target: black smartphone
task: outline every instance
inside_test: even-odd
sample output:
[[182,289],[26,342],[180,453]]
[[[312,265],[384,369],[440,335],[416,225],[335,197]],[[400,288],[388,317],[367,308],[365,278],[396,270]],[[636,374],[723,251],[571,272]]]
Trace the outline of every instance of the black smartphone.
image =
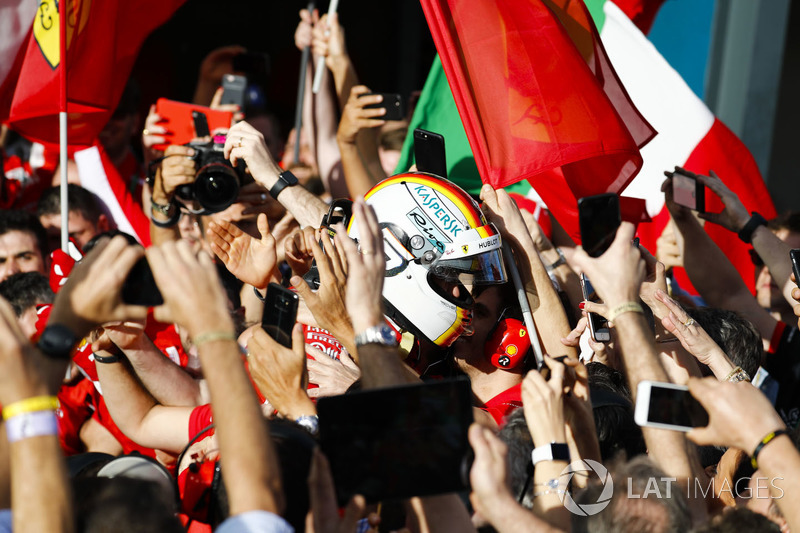
[[447,179],[447,170],[444,137],[440,134],[417,128],[414,131],[414,151],[417,170],[421,172],[433,174]]
[[121,299],[126,304],[152,307],[164,304],[163,298],[156,284],[150,267],[146,257],[141,257],[134,265],[127,277],[123,285],[121,293]]
[[619,197],[611,192],[578,199],[579,224],[581,239],[581,245],[588,254],[593,257],[598,257],[604,253],[614,240],[617,229],[621,223]]
[[223,75],[222,83],[223,93],[220,102],[222,104],[234,104],[243,108],[245,100],[245,93],[247,85],[247,78],[244,76],[229,74]]
[[800,249],[791,249],[790,252],[790,257],[792,265],[793,272],[795,277],[795,282],[798,287],[800,287]]
[[640,381],[637,387],[636,403],[634,413],[635,422],[641,426],[680,431],[689,431],[693,428],[707,426],[709,421],[708,413],[705,409],[689,392],[686,386],[650,381]]
[[193,125],[194,123],[195,136],[199,138],[202,137],[206,137],[210,136],[210,132],[206,115],[200,111],[194,110],[192,112]]
[[362,391],[320,399],[317,404],[320,426],[320,446],[330,463],[339,504],[343,507],[354,494],[362,494],[369,504],[380,501],[463,491],[467,490],[472,453],[467,436],[468,429],[473,420],[471,387],[467,378],[459,378]]
[[296,322],[299,299],[298,295],[292,291],[276,283],[269,283],[264,301],[264,306],[261,326],[270,336],[280,344],[288,348],[292,348],[292,330]]
[[705,186],[698,180],[695,175],[685,171],[675,170],[672,174],[672,185],[673,201],[677,204],[700,213],[705,213]]
[[[607,320],[597,313],[587,312],[588,324],[592,339],[596,342],[601,342],[605,343],[610,342],[611,338],[610,331]],[[591,283],[584,273],[580,273],[580,282],[582,290],[583,299],[595,303],[602,303],[596,293]]]
[[364,106],[365,109],[378,108],[386,108],[386,114],[378,118],[384,120],[396,121],[405,120],[405,109],[403,100],[401,95],[396,93],[367,93],[361,96],[366,96],[376,94],[381,94],[383,98],[382,102],[375,104],[371,104]]

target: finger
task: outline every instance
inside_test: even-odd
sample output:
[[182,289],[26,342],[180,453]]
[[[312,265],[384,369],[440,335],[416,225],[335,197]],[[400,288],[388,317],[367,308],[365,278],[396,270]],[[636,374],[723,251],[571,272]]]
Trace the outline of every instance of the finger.
[[586,300],[582,302],[583,306],[582,310],[588,313],[588,312],[595,313],[607,318],[608,311],[608,307],[604,304],[600,304]]
[[325,254],[328,259],[333,276],[336,280],[344,280],[344,269],[340,259],[340,255],[336,248],[332,238],[327,231],[323,229],[321,232],[322,241]]
[[311,289],[302,277],[298,276],[293,276],[290,278],[290,282],[298,294],[307,304],[311,303],[312,304],[314,303],[317,296]]
[[292,348],[296,357],[303,359],[304,361],[306,360],[305,341],[303,328],[300,323],[295,323],[292,330]]
[[323,453],[317,448],[313,450],[309,479],[309,501],[314,517],[314,531],[320,532],[325,531],[329,520],[334,520],[338,517],[335,490],[329,464]]
[[543,359],[545,363],[551,370],[551,376],[547,383],[558,395],[562,394],[566,368],[562,363],[546,353]]
[[261,236],[262,242],[271,238],[270,229],[267,215],[264,213],[258,215],[257,220],[257,228]]
[[365,501],[363,496],[359,495],[356,495],[351,498],[345,509],[344,516],[339,526],[341,531],[355,531],[357,523],[364,511],[365,507]]
[[209,107],[213,109],[215,109],[219,107],[223,93],[223,91],[224,91],[222,87],[218,87],[213,96]]

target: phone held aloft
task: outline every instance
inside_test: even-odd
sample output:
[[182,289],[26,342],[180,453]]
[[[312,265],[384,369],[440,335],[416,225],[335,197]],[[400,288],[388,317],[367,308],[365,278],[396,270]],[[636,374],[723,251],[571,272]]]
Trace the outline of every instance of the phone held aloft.
[[705,186],[697,179],[697,175],[683,169],[676,169],[672,174],[672,190],[673,200],[676,204],[701,213],[705,213]]
[[278,343],[288,348],[292,348],[292,330],[296,322],[299,298],[296,293],[275,283],[270,283],[267,289],[262,317],[262,328]]
[[638,383],[634,416],[635,421],[639,426],[682,431],[689,431],[693,428],[707,426],[709,421],[708,413],[702,406],[689,392],[688,387],[674,384],[650,381],[642,381]]
[[[610,342],[611,338],[608,322],[604,317],[596,313],[591,312],[587,312],[588,325],[592,339],[596,342],[601,342],[605,343]],[[601,303],[591,283],[584,273],[581,273],[579,278],[581,284],[583,299],[595,303]]]
[[611,192],[598,195],[580,198],[578,202],[580,236],[583,249],[592,257],[598,257],[604,253],[614,240],[617,229],[621,223],[619,197]]

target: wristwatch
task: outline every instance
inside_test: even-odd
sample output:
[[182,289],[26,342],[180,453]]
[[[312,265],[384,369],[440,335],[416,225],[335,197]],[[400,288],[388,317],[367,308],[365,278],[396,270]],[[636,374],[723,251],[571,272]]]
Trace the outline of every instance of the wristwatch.
[[394,330],[388,325],[384,323],[379,325],[368,328],[355,336],[355,340],[356,348],[366,344],[379,344],[390,347],[398,347],[398,341]]
[[560,258],[554,262],[546,267],[546,271],[549,273],[553,272],[554,270],[562,265],[566,264],[566,259],[563,253],[557,246],[555,250]]
[[75,334],[66,326],[59,324],[52,324],[46,326],[38,341],[37,346],[42,353],[49,358],[56,359],[69,359],[71,355],[72,350],[79,340]]
[[533,465],[543,461],[563,461],[570,462],[570,454],[568,445],[564,443],[557,443],[553,442],[548,444],[534,448],[531,455]]
[[304,428],[307,432],[313,436],[318,435],[319,431],[319,420],[318,416],[312,415],[303,415],[294,420],[298,425]]
[[291,187],[296,185],[299,183],[297,178],[292,172],[287,170],[283,172],[278,176],[278,180],[276,182],[272,187],[269,192],[272,197],[277,200],[279,194],[287,187]]

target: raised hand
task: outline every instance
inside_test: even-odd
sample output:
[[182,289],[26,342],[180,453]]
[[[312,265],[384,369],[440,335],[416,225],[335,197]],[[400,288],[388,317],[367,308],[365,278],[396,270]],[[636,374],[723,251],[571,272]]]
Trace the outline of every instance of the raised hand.
[[250,374],[261,392],[279,413],[294,420],[300,416],[316,414],[316,409],[306,393],[307,378],[303,331],[301,324],[295,324],[292,333],[292,348],[286,348],[275,341],[262,329],[256,327],[247,345]]
[[339,359],[332,358],[313,346],[306,345],[307,354],[314,358],[307,360],[308,378],[310,383],[317,384],[317,388],[308,389],[308,396],[314,398],[332,396],[343,394],[361,377],[361,372],[359,368],[346,352],[342,352]]
[[358,133],[363,130],[383,126],[387,122],[380,118],[386,112],[385,108],[364,108],[368,105],[380,103],[384,98],[379,94],[364,96],[371,91],[365,85],[357,85],[352,88],[348,99],[343,110],[337,133],[337,139],[340,143],[355,144]]
[[[350,350],[354,350],[354,331],[348,316],[345,301],[347,278],[342,258],[325,230],[318,230],[314,239],[307,240],[318,269],[320,285],[316,293],[312,290],[301,276],[292,276],[291,282],[312,313],[319,327],[328,330],[343,344]],[[318,244],[317,239],[322,241],[322,247]]]
[[259,289],[265,289],[271,280],[278,279],[276,242],[270,231],[266,215],[262,213],[258,216],[257,225],[261,237],[259,241],[243,231],[230,221],[224,220],[210,221],[206,232],[213,252],[238,279]]

